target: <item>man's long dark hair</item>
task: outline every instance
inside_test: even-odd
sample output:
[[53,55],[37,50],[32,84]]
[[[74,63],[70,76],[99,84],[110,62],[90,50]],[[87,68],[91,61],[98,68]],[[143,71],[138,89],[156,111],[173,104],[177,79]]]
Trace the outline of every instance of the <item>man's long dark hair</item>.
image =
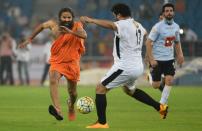
[[71,8],[62,8],[59,12],[58,14],[59,20],[63,12],[67,12],[71,13],[71,14],[74,19],[74,14]]
[[[75,17],[73,12],[71,8],[63,8],[59,11],[58,15],[59,19],[59,24],[62,26],[64,26],[70,29],[72,29],[74,24],[74,17]],[[72,16],[72,21],[68,22],[61,21],[61,16],[63,12],[69,12]]]

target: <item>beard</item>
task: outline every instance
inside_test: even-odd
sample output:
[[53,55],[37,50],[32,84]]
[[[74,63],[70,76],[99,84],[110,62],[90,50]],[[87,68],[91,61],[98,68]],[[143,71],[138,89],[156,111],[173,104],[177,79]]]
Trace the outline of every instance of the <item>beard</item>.
[[61,21],[60,19],[60,24],[59,22],[60,26],[64,26],[68,28],[68,29],[72,29],[74,24],[74,21],[73,20],[71,21],[66,22],[68,21]]
[[173,16],[171,15],[169,15],[165,17],[167,20],[172,20],[173,18]]

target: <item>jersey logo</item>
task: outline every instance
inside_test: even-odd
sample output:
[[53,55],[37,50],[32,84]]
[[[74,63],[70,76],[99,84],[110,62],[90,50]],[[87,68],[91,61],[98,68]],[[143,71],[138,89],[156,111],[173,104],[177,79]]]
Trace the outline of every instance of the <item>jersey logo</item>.
[[175,36],[171,36],[173,37],[166,37],[165,40],[165,44],[163,44],[167,47],[170,47],[174,44],[175,38],[176,40]]

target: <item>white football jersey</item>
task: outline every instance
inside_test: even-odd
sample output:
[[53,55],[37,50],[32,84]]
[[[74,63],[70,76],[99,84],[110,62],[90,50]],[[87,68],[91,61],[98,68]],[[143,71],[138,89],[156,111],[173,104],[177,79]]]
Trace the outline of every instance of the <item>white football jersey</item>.
[[129,19],[121,20],[114,22],[117,27],[117,31],[115,31],[114,43],[113,54],[114,60],[114,64],[119,65],[117,66],[121,69],[126,69],[135,68],[139,66],[143,66],[142,61],[142,48],[144,36],[146,33],[146,31],[141,24],[135,21],[134,19],[130,18]]

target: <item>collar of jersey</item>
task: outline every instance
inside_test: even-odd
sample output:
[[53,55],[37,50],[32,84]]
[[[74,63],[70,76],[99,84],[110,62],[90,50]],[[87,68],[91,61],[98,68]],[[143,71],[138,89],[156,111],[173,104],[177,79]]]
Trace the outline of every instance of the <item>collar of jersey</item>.
[[172,25],[173,23],[173,19],[170,20],[164,19],[164,22],[169,25]]

